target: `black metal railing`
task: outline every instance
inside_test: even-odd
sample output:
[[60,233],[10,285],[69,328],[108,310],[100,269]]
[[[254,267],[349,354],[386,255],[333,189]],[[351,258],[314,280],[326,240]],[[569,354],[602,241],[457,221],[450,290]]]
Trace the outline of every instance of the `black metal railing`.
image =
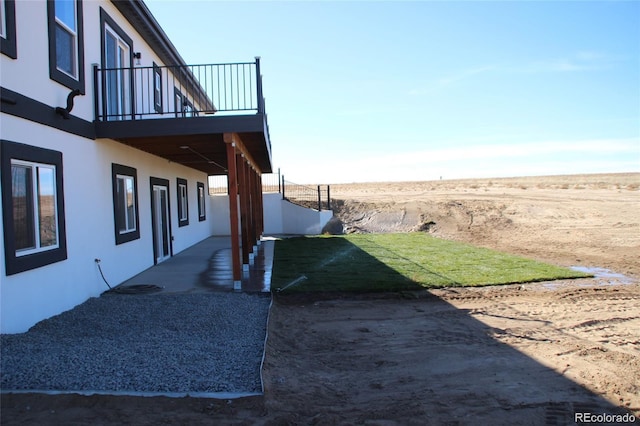
[[298,205],[309,208],[316,209],[319,211],[326,210],[331,210],[330,187],[329,185],[322,185],[310,186],[297,184],[286,180],[283,175],[281,178],[281,191],[283,199]]
[[[280,171],[276,173],[261,174],[262,184],[262,193],[281,193],[281,188]],[[217,175],[213,176],[209,176],[209,195],[224,195],[228,194],[228,179],[227,175]]]
[[281,193],[281,177],[279,168],[277,173],[264,174],[261,176],[263,193]]
[[[277,173],[262,174],[262,189],[263,193],[281,193],[283,199],[295,204],[320,211],[325,210],[331,210],[332,203],[329,185],[301,185],[285,180],[279,169]],[[209,195],[224,195],[228,194],[228,179],[226,175],[220,175],[216,176],[209,176]]]
[[227,175],[215,175],[208,177],[209,189],[209,195],[221,195],[228,194],[228,179]]
[[256,57],[255,62],[244,62],[217,64],[161,66],[142,66],[126,68],[102,68],[94,67],[94,101],[96,121],[127,120],[200,116],[207,114],[232,115],[252,113],[265,114],[265,107],[260,70],[260,58]]

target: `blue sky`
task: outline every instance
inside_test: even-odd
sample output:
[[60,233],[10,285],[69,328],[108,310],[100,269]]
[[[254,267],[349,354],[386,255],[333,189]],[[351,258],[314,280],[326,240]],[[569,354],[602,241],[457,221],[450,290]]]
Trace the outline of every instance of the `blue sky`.
[[300,183],[324,183],[417,180],[640,171],[640,2],[606,1],[491,1],[336,2],[316,1],[280,2],[243,2],[145,0],[147,5],[188,64],[248,61],[260,55],[273,150],[273,160],[289,180]]

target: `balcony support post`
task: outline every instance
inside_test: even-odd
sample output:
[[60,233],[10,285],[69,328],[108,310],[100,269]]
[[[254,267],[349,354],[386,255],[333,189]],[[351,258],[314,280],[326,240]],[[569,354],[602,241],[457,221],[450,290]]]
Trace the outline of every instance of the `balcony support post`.
[[247,204],[249,219],[249,232],[248,241],[251,245],[250,250],[253,254],[253,249],[256,244],[256,227],[255,206],[254,208],[255,200],[255,195],[253,173],[253,169],[247,164],[246,171],[247,186],[247,190],[248,206]]
[[256,210],[257,230],[256,235],[258,243],[262,237],[263,231],[263,218],[262,195],[262,179],[260,173],[256,170],[254,175],[256,183],[255,185],[256,201]]
[[241,291],[241,281],[242,275],[240,259],[240,243],[238,201],[238,173],[236,159],[236,146],[233,133],[224,133],[223,139],[226,144],[227,159],[229,200],[230,222],[232,267],[234,290]]
[[260,174],[256,171],[252,169],[252,173],[253,191],[252,198],[253,214],[255,222],[254,236],[256,245],[259,241],[262,234],[262,208],[261,203],[262,187]]
[[248,268],[250,261],[249,255],[253,244],[250,241],[250,223],[249,200],[247,170],[247,164],[241,153],[236,153],[236,160],[238,167],[238,180],[240,200],[241,242],[242,240],[242,256],[243,270],[248,270]]

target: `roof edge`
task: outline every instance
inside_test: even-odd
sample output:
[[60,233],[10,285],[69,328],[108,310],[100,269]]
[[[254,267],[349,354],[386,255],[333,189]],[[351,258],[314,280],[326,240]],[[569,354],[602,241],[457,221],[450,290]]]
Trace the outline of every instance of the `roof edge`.
[[114,5],[131,25],[138,30],[138,32],[154,51],[163,61],[167,65],[186,65],[185,61],[178,52],[178,51],[151,12],[142,0],[111,0]]

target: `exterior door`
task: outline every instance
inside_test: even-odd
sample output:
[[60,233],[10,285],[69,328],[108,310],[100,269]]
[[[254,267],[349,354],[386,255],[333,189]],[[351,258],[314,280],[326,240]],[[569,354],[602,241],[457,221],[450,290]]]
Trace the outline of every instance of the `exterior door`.
[[110,27],[106,26],[105,31],[105,60],[106,94],[107,120],[120,120],[125,119],[127,115],[131,113],[131,81],[130,60],[131,53],[129,45],[114,31]]
[[154,184],[152,187],[152,202],[154,253],[156,264],[165,260],[171,256],[171,240],[170,217],[169,202],[168,185]]

